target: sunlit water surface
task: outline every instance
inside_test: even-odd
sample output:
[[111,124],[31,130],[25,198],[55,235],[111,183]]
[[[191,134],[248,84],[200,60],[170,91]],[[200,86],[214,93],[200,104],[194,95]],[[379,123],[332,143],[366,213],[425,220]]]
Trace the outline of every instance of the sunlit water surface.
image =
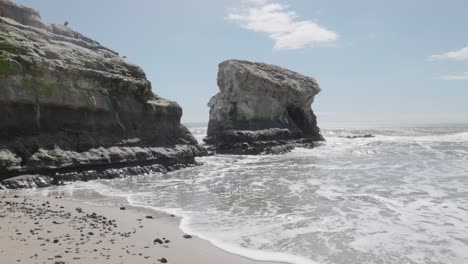
[[[323,131],[327,141],[312,149],[297,149],[285,155],[269,156],[237,156],[223,155],[200,158],[201,166],[165,174],[144,175],[119,179],[77,183],[59,188],[64,191],[74,192],[93,189],[106,197],[124,198],[132,205],[149,207],[184,217],[181,226],[185,231],[209,240],[220,248],[256,259],[308,263],[365,264],[438,263],[455,264],[468,263],[468,126],[438,127],[359,129],[327,129]],[[192,126],[191,130],[199,140],[206,134],[206,126]],[[342,137],[372,133],[376,138],[348,139]]]

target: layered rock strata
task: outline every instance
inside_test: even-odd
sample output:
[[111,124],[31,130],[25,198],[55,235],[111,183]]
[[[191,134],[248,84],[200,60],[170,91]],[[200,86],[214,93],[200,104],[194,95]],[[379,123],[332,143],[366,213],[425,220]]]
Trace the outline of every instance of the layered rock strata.
[[276,153],[286,152],[297,146],[313,147],[315,141],[320,141],[324,140],[317,125],[316,117],[311,108],[314,98],[320,91],[320,87],[314,79],[280,67],[263,63],[234,60],[229,60],[219,64],[218,81],[220,92],[211,99],[208,105],[211,109],[208,130],[208,137],[204,140],[209,144],[213,145],[218,153],[245,154]]
[[45,25],[37,11],[6,0],[0,0],[0,180],[23,174],[46,175],[60,181],[55,175],[64,172],[77,172],[97,169],[102,172],[116,167],[159,164],[168,167],[194,163],[194,157],[205,153],[188,130],[180,122],[183,110],[177,103],[160,97],[154,94],[143,70],[97,42],[63,25]]

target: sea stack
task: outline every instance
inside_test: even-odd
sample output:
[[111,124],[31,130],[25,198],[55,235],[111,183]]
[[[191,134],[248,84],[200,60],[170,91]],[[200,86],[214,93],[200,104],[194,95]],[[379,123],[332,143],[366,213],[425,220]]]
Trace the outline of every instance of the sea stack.
[[[0,8],[0,180],[25,174],[16,180],[3,181],[3,186],[30,187],[38,184],[61,183],[68,180],[90,179],[101,177],[116,177],[120,173],[108,169],[145,165],[157,170],[171,169],[194,163],[194,156],[204,154],[205,150],[199,146],[187,128],[180,124],[182,109],[177,103],[160,97],[153,93],[151,85],[142,69],[123,58],[116,52],[81,34],[61,24],[48,25],[42,22],[40,15],[34,10],[6,0],[1,0]],[[138,168],[140,174],[147,169]],[[127,168],[126,173],[132,171]]]
[[314,79],[280,67],[263,63],[235,60],[229,60],[219,64],[218,81],[220,92],[211,99],[208,105],[211,109],[208,130],[208,136],[204,141],[214,146],[217,153],[244,154],[279,153],[285,152],[299,145],[312,148],[313,142],[324,140],[317,125],[316,117],[311,108],[314,98],[320,91],[320,87]]

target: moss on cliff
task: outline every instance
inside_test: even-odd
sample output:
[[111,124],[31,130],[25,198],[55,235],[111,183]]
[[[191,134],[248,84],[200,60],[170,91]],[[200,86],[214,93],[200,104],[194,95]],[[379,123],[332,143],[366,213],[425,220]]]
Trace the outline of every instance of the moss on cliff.
[[54,91],[56,91],[56,87],[50,84],[48,84],[41,80],[33,76],[25,78],[22,81],[22,85],[24,88],[33,89],[45,95],[45,96],[49,96],[53,94]]
[[0,51],[6,52],[12,54],[18,54],[18,52],[15,46],[12,45],[6,42],[0,42]]
[[10,74],[12,70],[11,68],[10,61],[3,58],[0,58],[0,76],[6,76]]
[[11,62],[9,58],[10,54],[17,54],[18,52],[16,48],[12,45],[6,42],[1,40],[4,40],[3,35],[2,33],[0,40],[0,76],[6,76],[11,74],[12,70],[11,66]]
[[53,92],[57,89],[53,85],[47,84],[43,82],[38,82],[37,85],[38,88],[44,95],[49,96],[53,94]]
[[24,59],[19,55],[18,54],[15,58],[16,61],[22,66],[23,72],[28,72],[32,73],[33,71],[33,64],[30,62]]

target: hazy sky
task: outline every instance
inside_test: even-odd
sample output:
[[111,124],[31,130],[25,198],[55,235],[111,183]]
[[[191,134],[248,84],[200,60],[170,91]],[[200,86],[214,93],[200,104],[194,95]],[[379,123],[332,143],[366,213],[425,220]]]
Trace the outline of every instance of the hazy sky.
[[145,70],[157,94],[180,103],[184,110],[183,122],[208,121],[207,101],[218,91],[216,80],[218,62],[233,58],[272,63],[316,78],[322,88],[313,106],[321,122],[374,122],[383,123],[468,122],[468,0],[357,0],[351,1],[333,0],[101,0],[19,0],[15,2],[38,9],[47,23],[71,22],[69,26],[126,56]]

